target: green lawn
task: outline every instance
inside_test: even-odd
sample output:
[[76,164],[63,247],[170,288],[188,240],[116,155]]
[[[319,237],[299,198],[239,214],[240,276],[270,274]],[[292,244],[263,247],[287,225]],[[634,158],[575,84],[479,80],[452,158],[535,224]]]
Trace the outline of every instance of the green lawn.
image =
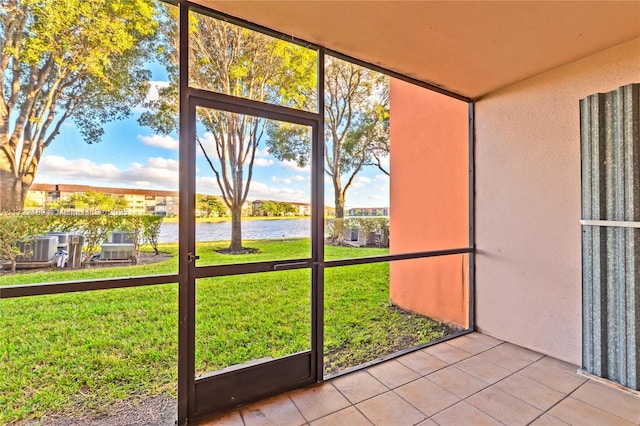
[[[0,425],[24,418],[37,418],[50,413],[70,415],[88,411],[99,412],[118,400],[164,394],[175,396],[177,377],[177,284],[0,300]],[[259,358],[280,356],[309,349],[310,279],[308,270],[287,271],[203,279],[196,283],[196,369],[198,374]],[[368,361],[400,349],[441,337],[444,331],[442,324],[401,311],[389,303],[389,267],[386,263],[326,269],[325,274],[325,363],[327,372],[333,372]],[[155,264],[74,271],[39,272],[0,276],[0,285],[172,272],[176,271],[176,258],[171,258]],[[198,250],[203,264],[211,264],[266,260],[280,255],[291,258],[308,256],[308,240],[287,241],[250,241],[246,245],[260,249],[260,253],[240,256],[221,255],[214,251],[223,244],[205,244]],[[327,258],[385,254],[385,249],[359,249],[327,246]],[[175,254],[177,245],[166,245],[161,250]]]

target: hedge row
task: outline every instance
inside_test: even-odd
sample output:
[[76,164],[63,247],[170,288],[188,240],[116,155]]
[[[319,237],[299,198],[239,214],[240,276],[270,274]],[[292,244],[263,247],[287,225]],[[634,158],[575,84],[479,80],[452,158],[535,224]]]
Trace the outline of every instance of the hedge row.
[[92,255],[98,252],[102,244],[108,241],[109,236],[116,230],[132,232],[134,247],[133,263],[137,263],[141,244],[149,244],[158,254],[158,236],[162,218],[154,215],[131,215],[105,214],[87,214],[69,215],[47,214],[32,214],[21,212],[0,212],[0,259],[11,262],[11,270],[15,273],[16,257],[29,254],[21,252],[18,246],[18,242],[29,243],[39,236],[52,232],[67,232],[83,236],[85,241],[84,252],[84,263],[87,264]]

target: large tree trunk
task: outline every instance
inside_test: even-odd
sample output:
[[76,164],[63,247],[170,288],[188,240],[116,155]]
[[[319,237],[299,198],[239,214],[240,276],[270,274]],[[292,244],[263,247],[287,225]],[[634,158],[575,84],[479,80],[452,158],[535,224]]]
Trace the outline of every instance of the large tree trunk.
[[342,219],[344,216],[344,207],[345,203],[344,196],[340,183],[334,179],[334,192],[335,214],[335,219]]
[[231,222],[232,225],[231,230],[231,242],[228,251],[235,253],[243,253],[241,224],[242,220],[242,205],[239,206],[233,206],[230,208],[232,217]]
[[23,208],[27,193],[31,185],[16,177],[12,171],[8,170],[9,165],[5,163],[4,159],[0,159],[0,211],[22,210]]

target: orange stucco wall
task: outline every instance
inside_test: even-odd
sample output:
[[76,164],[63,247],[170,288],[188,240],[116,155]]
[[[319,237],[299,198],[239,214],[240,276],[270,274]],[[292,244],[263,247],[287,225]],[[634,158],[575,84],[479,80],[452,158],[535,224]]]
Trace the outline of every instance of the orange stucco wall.
[[[390,250],[392,254],[464,247],[468,246],[468,108],[467,103],[392,78],[390,94],[391,197],[390,214]],[[390,292],[391,302],[405,309],[466,327],[468,319],[468,256],[458,255],[444,257],[391,262]]]

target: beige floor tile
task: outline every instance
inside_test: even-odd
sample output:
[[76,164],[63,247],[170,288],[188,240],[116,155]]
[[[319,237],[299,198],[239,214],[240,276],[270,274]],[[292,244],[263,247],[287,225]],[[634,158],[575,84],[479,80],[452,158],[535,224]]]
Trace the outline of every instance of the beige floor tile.
[[575,398],[634,423],[640,425],[640,397],[625,392],[606,385],[589,380],[574,392],[570,396]]
[[392,360],[377,365],[369,368],[367,371],[382,383],[390,388],[394,388],[420,378],[420,375],[399,362]]
[[506,342],[499,347],[506,352],[512,352],[517,354],[526,359],[528,359],[533,362],[533,361],[537,361],[545,357],[544,355],[539,353],[522,347],[508,342]]
[[310,423],[311,426],[369,426],[373,424],[359,411],[355,407],[351,406],[319,419]]
[[600,426],[604,425],[609,426],[631,426],[635,424],[620,417],[615,416],[609,413],[591,405],[571,397],[562,401],[547,413],[571,425],[582,426],[596,425]]
[[439,426],[434,421],[430,419],[426,419],[418,424],[417,426]]
[[513,373],[510,371],[490,362],[486,361],[481,358],[474,356],[474,357],[463,360],[456,364],[455,367],[480,379],[488,383],[494,383],[503,379]]
[[358,371],[331,380],[331,382],[351,403],[355,404],[364,400],[385,392],[389,389],[365,371]]
[[532,421],[531,426],[569,426],[568,424],[546,413],[540,417],[533,422]]
[[329,382],[314,386],[288,394],[307,421],[311,421],[327,415],[349,406],[349,401]]
[[549,367],[552,367],[568,373],[575,374],[578,370],[580,368],[576,365],[565,362],[549,356],[545,356],[538,361],[539,363]]
[[469,397],[466,401],[477,408],[506,425],[513,426],[526,425],[541,415],[542,411],[494,387],[491,387]]
[[495,384],[494,386],[542,410],[547,410],[566,396],[566,394],[562,393],[537,382],[531,380],[517,373]]
[[531,356],[526,349],[523,349],[507,343],[504,343],[476,356],[493,363],[499,366],[514,372],[519,370],[533,363],[536,359]]
[[485,382],[466,373],[452,366],[451,366],[426,376],[426,378],[453,394],[460,398],[465,398],[472,394],[477,392],[489,385]]
[[474,355],[487,350],[491,349],[494,345],[490,345],[482,342],[482,341],[472,338],[467,335],[450,340],[448,340],[447,343],[457,348]]
[[213,417],[209,419],[204,420],[197,423],[198,426],[243,426],[244,424],[241,416],[239,411],[235,410],[234,411],[228,412],[218,416]]
[[496,346],[502,343],[503,343],[503,341],[483,333],[477,332],[476,332],[464,335],[468,337],[481,342],[492,347]]
[[357,408],[375,425],[383,426],[388,425],[400,426],[409,425],[414,425],[425,419],[425,416],[418,410],[412,406],[393,392],[388,392],[357,404]]
[[395,392],[429,417],[443,410],[452,405],[456,404],[460,399],[451,393],[440,387],[434,383],[424,378],[417,380],[395,389]]
[[428,347],[423,350],[424,352],[437,358],[449,364],[452,364],[467,358],[471,356],[471,354],[448,344],[449,343],[441,343]]
[[576,389],[587,380],[586,378],[573,374],[566,373],[562,371],[539,363],[534,363],[518,373],[529,379],[537,382],[556,390],[567,394]]
[[471,425],[476,426],[497,426],[501,424],[499,422],[470,404],[463,401],[455,405],[434,416],[432,419],[440,426],[467,426]]
[[273,425],[277,426],[300,425],[307,423],[290,398],[286,395],[276,397],[271,398],[248,406],[240,410],[246,426],[253,426],[257,425],[264,426]]
[[437,358],[422,351],[417,351],[398,358],[396,360],[421,375],[425,375],[442,368],[446,367],[448,364]]

